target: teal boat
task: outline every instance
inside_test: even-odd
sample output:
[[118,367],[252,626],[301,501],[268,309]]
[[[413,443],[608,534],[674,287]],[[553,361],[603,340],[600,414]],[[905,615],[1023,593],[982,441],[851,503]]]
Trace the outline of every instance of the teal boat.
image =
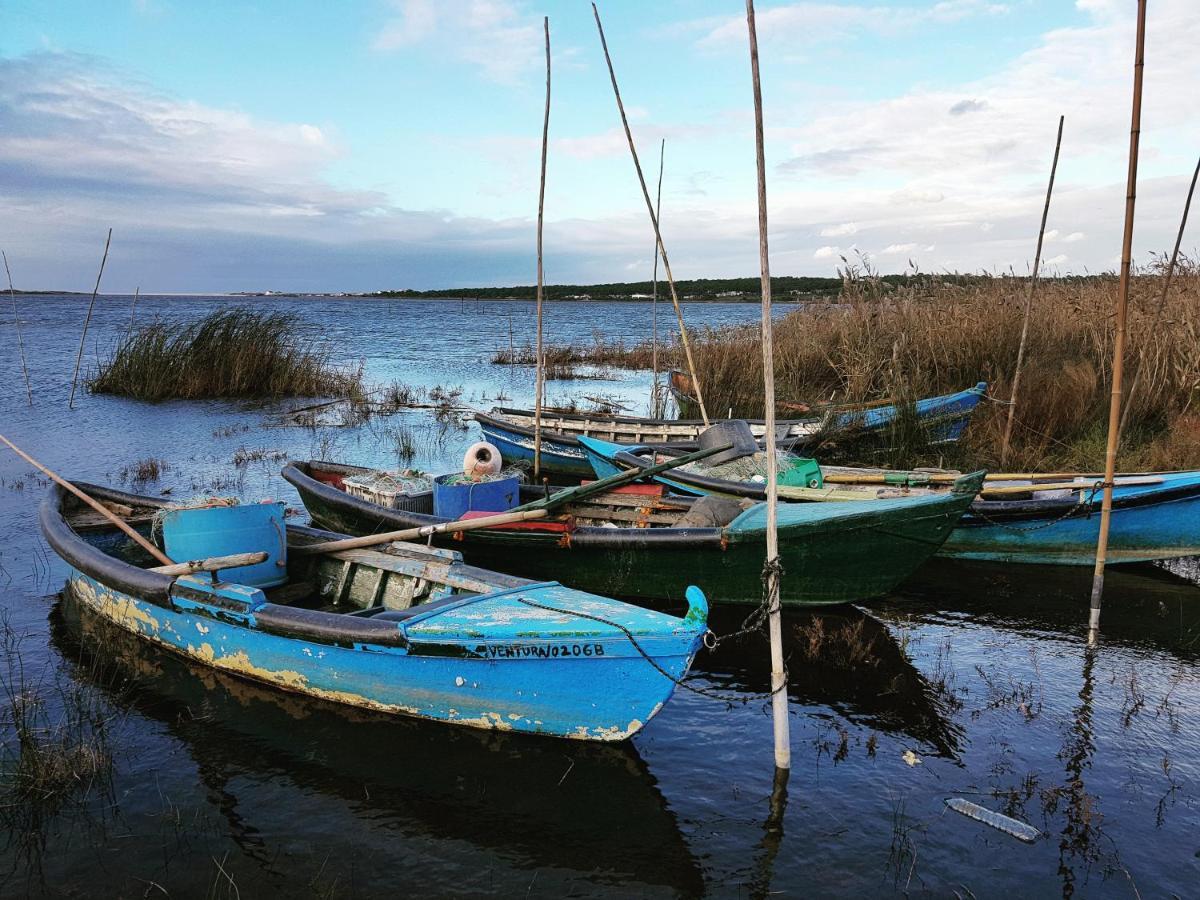
[[[936,555],[962,559],[1057,565],[1087,566],[1094,565],[1102,498],[1098,475],[1052,474],[1041,476],[987,475],[987,483]],[[1122,474],[1116,479],[1108,548],[1108,564],[1138,563],[1200,555],[1200,471]],[[781,497],[788,500],[843,500],[855,502],[934,495],[951,491],[959,473],[910,472],[818,466],[814,461],[780,454]],[[724,466],[707,467],[701,462],[672,469],[653,478],[675,491],[689,495],[763,499],[766,484],[743,476],[750,469],[742,459]],[[649,466],[672,454],[581,437],[595,471],[601,476]],[[740,465],[743,477],[734,477],[731,470]],[[765,464],[760,452],[757,465]]]

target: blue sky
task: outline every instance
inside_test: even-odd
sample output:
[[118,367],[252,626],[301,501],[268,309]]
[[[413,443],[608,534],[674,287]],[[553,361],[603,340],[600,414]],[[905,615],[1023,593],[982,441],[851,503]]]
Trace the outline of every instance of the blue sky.
[[[541,16],[550,16],[554,67],[546,236],[546,276],[557,283],[648,278],[653,238],[619,124],[588,2],[377,0],[359,3],[6,2],[0,9],[0,237],[21,287],[84,289],[94,270],[106,226],[115,228],[106,286],[113,290],[210,291],[260,289],[361,290],[531,282],[544,79]],[[1112,268],[1118,253],[1128,126],[1133,4],[1112,0],[870,0],[864,3],[758,3],[775,273],[834,275],[842,255],[865,254],[881,269],[1026,270],[1030,262],[1058,113],[1068,116],[1045,260],[1059,272]],[[678,277],[751,275],[756,271],[753,132],[743,5],[735,2],[610,2],[600,9],[646,171],[656,170],[658,143],[666,138],[663,232]],[[1170,242],[1200,137],[1196,53],[1200,30],[1188,0],[1157,0],[1151,14],[1138,248],[1141,256]]]

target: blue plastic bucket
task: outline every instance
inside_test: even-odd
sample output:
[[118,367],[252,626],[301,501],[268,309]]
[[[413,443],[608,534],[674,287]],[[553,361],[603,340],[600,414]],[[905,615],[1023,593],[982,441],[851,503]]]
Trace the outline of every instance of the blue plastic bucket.
[[222,581],[234,582],[262,588],[283,584],[287,580],[286,559],[286,537],[283,501],[233,506],[220,506],[169,510],[163,519],[162,528],[165,551],[173,561],[182,562],[212,557],[259,551],[267,551],[268,559],[258,564],[221,570],[219,576]]
[[452,484],[447,482],[452,478],[461,478],[461,475],[443,475],[435,478],[433,489],[434,514],[439,517],[456,520],[469,511],[505,512],[518,505],[520,480],[517,476],[489,481]]

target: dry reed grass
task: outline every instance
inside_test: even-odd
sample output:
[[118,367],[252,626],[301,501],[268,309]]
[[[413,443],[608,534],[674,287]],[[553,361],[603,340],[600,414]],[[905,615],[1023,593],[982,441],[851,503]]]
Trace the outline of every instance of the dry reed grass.
[[[956,454],[979,465],[996,464],[1018,348],[1026,278],[917,276],[898,288],[860,269],[848,265],[840,304],[798,311],[776,322],[776,392],[781,401],[858,402],[892,396],[907,399],[953,392],[987,380],[989,397],[1002,402],[981,403]],[[1009,469],[1094,468],[1103,462],[1113,347],[1112,315],[1117,287],[1115,276],[1101,275],[1040,282],[1034,301]],[[1134,280],[1131,296],[1126,384],[1139,371],[1119,463],[1124,469],[1200,468],[1200,411],[1194,404],[1200,384],[1200,267],[1188,260],[1180,264],[1164,306],[1159,307],[1164,261],[1158,260]],[[746,417],[762,416],[762,373],[758,326],[699,331],[693,346],[709,409]],[[613,364],[635,367],[642,353],[611,360]],[[676,345],[668,356],[677,368],[682,355]]]

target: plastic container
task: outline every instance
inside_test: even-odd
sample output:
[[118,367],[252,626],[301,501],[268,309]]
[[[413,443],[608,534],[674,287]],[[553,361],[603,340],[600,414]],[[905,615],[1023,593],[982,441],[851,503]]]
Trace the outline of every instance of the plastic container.
[[164,549],[172,561],[181,562],[248,552],[265,551],[269,555],[263,563],[220,570],[219,580],[264,588],[280,585],[287,581],[286,556],[286,532],[284,522],[285,503],[272,501],[256,504],[175,509],[167,511],[162,522]]
[[[517,476],[481,482],[461,482],[462,474],[441,475],[434,479],[433,494],[434,514],[439,517],[456,520],[469,511],[505,512],[518,505],[520,480]],[[450,479],[459,479],[461,483],[450,483]]]
[[734,445],[729,449],[715,454],[699,461],[700,466],[710,467],[715,466],[758,453],[759,448],[758,443],[748,423],[743,420],[727,420],[713,425],[701,432],[699,436],[699,449],[704,450],[729,444]]
[[779,476],[779,484],[786,486],[795,486],[813,488],[822,488],[824,484],[822,470],[816,460],[804,457],[795,457],[786,461],[787,468],[781,470]]
[[433,492],[429,478],[406,478],[402,476],[391,476],[386,473],[370,473],[372,474],[344,478],[343,483],[348,494],[387,508],[428,514],[433,511]]

